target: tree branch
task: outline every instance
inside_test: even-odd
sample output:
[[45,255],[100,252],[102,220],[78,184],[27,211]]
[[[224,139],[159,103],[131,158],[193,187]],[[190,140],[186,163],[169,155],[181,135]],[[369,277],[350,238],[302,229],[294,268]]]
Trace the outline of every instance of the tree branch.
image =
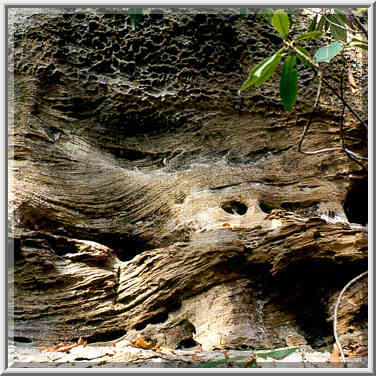
[[338,98],[341,99],[343,106],[341,118],[340,130],[341,136],[341,148],[329,148],[312,151],[307,152],[302,150],[302,144],[305,137],[309,129],[312,122],[313,116],[319,102],[320,94],[321,94],[322,82],[325,82],[323,78],[323,74],[320,69],[319,65],[295,48],[292,44],[287,44],[291,47],[299,54],[308,59],[314,68],[315,68],[319,78],[319,84],[315,101],[309,120],[305,127],[302,135],[299,141],[298,147],[298,151],[304,154],[310,155],[317,154],[324,152],[337,151],[341,150],[345,152],[348,157],[353,160],[357,163],[365,170],[365,166],[357,159],[364,160],[368,160],[368,158],[363,157],[349,150],[345,147],[344,134],[343,124],[344,118],[344,114],[346,103],[344,99],[343,84],[343,73],[342,73],[340,82],[341,94],[340,96],[336,91],[335,93]]
[[318,86],[317,93],[315,101],[309,120],[306,125],[303,132],[298,145],[298,151],[304,154],[311,155],[320,153],[325,152],[341,150],[341,148],[330,148],[322,149],[314,151],[307,152],[302,150],[302,144],[305,137],[309,129],[312,122],[313,116],[316,110],[319,100],[321,94],[322,82],[322,78],[323,74],[322,74],[321,70],[318,70],[319,83]]
[[338,308],[343,295],[347,288],[352,284],[367,274],[368,274],[368,271],[366,271],[354,278],[344,286],[337,299],[334,311],[333,330],[336,343],[341,355],[342,361],[344,364],[345,362],[345,358],[342,347],[337,334],[337,320]]
[[327,16],[322,16],[324,17],[326,21],[335,26],[341,29],[346,31],[350,31],[355,34],[360,34],[364,32],[361,31],[357,31],[352,29],[348,27],[343,26],[335,23],[328,19]]
[[331,86],[327,80],[323,79],[323,83],[337,96],[337,98],[341,100],[342,102],[347,108],[357,119],[368,131],[368,126],[360,117],[351,107],[345,100],[344,98],[339,95],[335,89]]
[[354,14],[352,10],[349,8],[348,10],[352,17],[355,21],[357,25],[362,31],[366,36],[368,40],[368,33],[363,24],[359,21],[358,17]]
[[[349,151],[345,146],[344,122],[345,107],[344,103],[343,105],[342,103],[342,110],[340,124],[341,145],[342,149],[350,159],[354,161],[358,164],[364,169],[365,169],[365,167],[357,158],[353,156],[355,153]],[[344,74],[346,70],[345,61],[344,56],[343,58],[343,64],[344,64],[341,76],[340,85],[341,96],[343,99],[344,95]],[[357,156],[358,158],[362,158],[363,157]]]
[[[337,93],[336,89],[333,88],[328,82],[328,81],[323,78],[322,77],[322,82],[337,96],[348,109],[357,119],[368,131],[368,127],[367,125],[345,100],[342,96]],[[298,54],[311,63],[312,68],[318,72],[320,72],[320,68],[318,64],[317,63],[313,61],[313,59],[299,51],[294,45],[293,42],[290,42],[284,41],[287,46],[291,48]]]

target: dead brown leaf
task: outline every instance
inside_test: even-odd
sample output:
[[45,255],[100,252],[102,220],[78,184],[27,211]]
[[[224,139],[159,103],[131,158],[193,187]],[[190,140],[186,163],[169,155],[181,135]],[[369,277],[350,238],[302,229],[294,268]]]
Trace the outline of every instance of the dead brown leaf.
[[42,351],[49,352],[51,352],[55,351],[54,348],[50,347],[49,347],[44,347],[39,349]]
[[60,343],[53,347],[49,347],[41,348],[41,351],[52,352],[67,352],[72,348],[78,345],[74,343]]
[[334,343],[333,348],[331,355],[329,359],[330,362],[335,363],[341,363],[340,352],[336,344],[335,345]]
[[358,356],[367,356],[368,354],[368,348],[360,348],[354,353]]
[[192,359],[196,361],[200,361],[204,359],[202,358],[204,357],[200,356],[193,354],[192,357]]
[[146,349],[151,349],[155,348],[156,342],[156,341],[147,342],[144,337],[138,337],[135,343],[131,344],[135,347]]
[[86,341],[81,337],[80,337],[77,342],[77,345],[81,345],[85,346],[87,345],[87,341]]
[[175,354],[174,350],[166,346],[157,346],[153,348],[155,349],[154,350],[158,351],[165,352],[173,354]]

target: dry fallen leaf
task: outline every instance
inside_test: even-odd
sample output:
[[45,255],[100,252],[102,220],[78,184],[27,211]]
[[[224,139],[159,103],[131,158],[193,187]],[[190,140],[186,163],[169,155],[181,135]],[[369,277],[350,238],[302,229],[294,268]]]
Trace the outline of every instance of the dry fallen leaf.
[[67,352],[72,348],[76,346],[77,346],[77,344],[71,343],[60,343],[53,347],[51,347],[41,348],[41,351],[52,352]]
[[145,349],[152,349],[155,347],[156,343],[156,341],[153,341],[149,343],[146,341],[144,337],[138,337],[135,343],[131,344],[135,347],[137,347]]
[[77,342],[77,345],[81,345],[85,346],[87,345],[87,341],[86,341],[81,337],[80,337]]
[[330,362],[335,363],[339,363],[341,362],[340,353],[338,348],[336,344],[333,345],[333,350],[329,359]]
[[51,352],[55,351],[54,348],[44,347],[39,349],[42,351],[49,352]]
[[356,355],[361,356],[367,356],[368,354],[368,348],[364,347],[359,347],[355,352]]
[[202,358],[204,357],[200,356],[193,354],[192,357],[192,359],[196,361],[200,361],[204,359]]
[[224,223],[223,222],[222,227],[230,227],[232,226],[228,223]]
[[165,352],[172,354],[175,354],[174,350],[168,347],[164,346],[158,346],[154,347],[154,350],[158,351]]

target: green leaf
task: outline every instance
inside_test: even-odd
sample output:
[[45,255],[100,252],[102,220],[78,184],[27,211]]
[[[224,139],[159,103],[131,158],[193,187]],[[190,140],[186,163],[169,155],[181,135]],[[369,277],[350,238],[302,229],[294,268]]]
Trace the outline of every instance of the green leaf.
[[[304,58],[304,57],[299,54],[296,55],[299,61],[304,65],[309,67],[311,64],[309,60]],[[312,58],[308,51],[302,47],[298,46],[294,47],[300,52],[308,57],[312,59]]]
[[321,16],[319,21],[317,25],[317,30],[322,31],[327,31],[329,27],[329,23],[326,19],[325,16]]
[[298,87],[297,82],[296,56],[288,56],[285,61],[283,67],[282,74],[280,82],[280,94],[285,110],[290,111],[292,110],[296,101]]
[[335,42],[327,46],[322,47],[316,51],[315,55],[314,56],[314,60],[317,62],[329,62],[344,49],[343,45],[338,41]]
[[368,44],[362,43],[355,43],[350,45],[352,46],[350,47],[354,47],[359,48],[365,50],[369,51],[368,50]]
[[[214,368],[222,364],[236,361],[241,360],[247,359],[250,357],[248,356],[244,356],[240,355],[233,358],[227,359],[222,359],[210,361],[207,361],[200,364],[199,367],[204,368]],[[248,367],[252,368],[253,367],[257,367],[256,362],[251,362],[249,365],[248,362],[243,363],[245,364],[239,363],[239,367]]]
[[240,18],[245,18],[248,14],[248,9],[246,8],[240,8]]
[[315,15],[308,29],[308,32],[311,32],[316,30],[317,24],[318,15]]
[[221,364],[226,363],[230,360],[227,359],[222,359],[220,360],[204,362],[199,365],[199,367],[206,368],[213,368]]
[[345,27],[347,23],[346,16],[345,14],[338,9],[336,9],[334,14],[333,15],[336,19],[338,24],[343,26]]
[[258,86],[262,85],[268,78],[270,78],[278,66],[280,62],[282,56],[279,51],[272,56],[265,59],[260,63],[253,68],[250,73],[247,80],[246,80],[238,91],[241,91],[253,85]]
[[136,27],[143,19],[143,8],[129,8],[128,10],[128,14],[130,18],[130,23],[132,27],[132,28],[134,31]]
[[262,8],[258,13],[258,15],[260,15],[264,17],[271,25],[272,22],[272,18],[274,13],[272,8]]
[[296,41],[301,40],[308,39],[317,38],[322,36],[322,32],[320,31],[313,31],[305,33],[299,35],[296,37],[295,38]]
[[354,47],[366,50],[368,51],[368,43],[367,41],[354,38],[349,42],[349,46],[352,47]]
[[343,28],[347,25],[343,21],[342,16],[338,14],[331,14],[326,17],[333,23],[330,23],[330,29],[332,37],[337,41],[342,41],[346,42],[347,38],[347,31]]
[[243,362],[245,363],[240,366],[243,368],[258,368],[258,366],[256,360],[257,359],[255,359],[251,361]]
[[249,357],[247,356],[239,355],[241,356],[236,356],[235,358],[231,358],[231,360],[241,360],[246,359]]
[[277,10],[276,12],[275,10],[272,20],[272,24],[279,34],[284,38],[288,36],[290,24],[289,18],[287,14],[282,10]]
[[273,358],[273,359],[280,360],[295,352],[298,348],[290,348],[288,349],[282,350],[271,352],[273,353],[269,353],[269,356]]
[[260,353],[256,354],[258,358],[259,357],[260,357],[266,360],[268,358],[272,358],[278,360],[280,360],[295,352],[298,348],[287,348],[289,349],[280,350],[264,353]]
[[367,44],[368,42],[367,40],[363,40],[355,38],[352,38],[350,42],[350,43],[354,42]]

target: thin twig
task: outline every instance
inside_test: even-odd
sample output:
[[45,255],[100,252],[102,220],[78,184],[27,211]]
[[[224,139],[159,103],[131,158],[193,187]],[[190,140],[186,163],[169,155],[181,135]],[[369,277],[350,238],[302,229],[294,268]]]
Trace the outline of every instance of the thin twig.
[[[361,30],[361,32],[365,34],[368,40],[368,33],[363,24],[359,21],[358,17],[354,14],[350,8],[346,9],[343,9],[343,12],[346,13],[346,11],[349,11],[356,23]],[[339,25],[336,24],[327,19],[325,14],[323,14],[320,12],[316,12],[312,10],[311,9],[311,13],[316,14],[314,15],[319,15],[326,18],[329,22],[341,28],[345,28],[343,26]],[[348,30],[352,31],[354,33],[361,33],[352,29],[348,28]]]
[[[350,159],[354,161],[358,164],[364,169],[365,169],[365,167],[357,158],[353,156],[354,153],[349,151],[345,146],[344,122],[345,106],[342,102],[342,110],[340,122],[340,126],[341,144],[342,149]],[[340,87],[341,97],[344,98],[344,74],[346,70],[346,62],[344,56],[343,57],[343,67],[340,82]]]
[[341,291],[337,299],[334,311],[333,330],[336,343],[341,355],[342,361],[344,363],[346,362],[343,350],[337,334],[337,320],[338,308],[343,295],[347,288],[352,284],[361,278],[369,272],[367,271],[366,271],[354,278],[344,286],[344,287]]
[[[304,129],[298,145],[298,151],[305,154],[310,154],[313,152],[306,152],[302,151],[302,144],[312,122],[313,116],[316,110],[319,100],[321,94],[322,80],[322,73],[319,69],[318,72],[318,76],[319,80],[316,97],[313,108],[311,112],[310,117]],[[315,152],[312,153],[316,154]]]
[[342,102],[347,108],[358,120],[367,130],[368,128],[368,126],[360,117],[348,104],[345,100],[345,99],[341,97],[333,87],[329,84],[327,80],[323,79],[323,83],[337,96],[337,98],[341,100]]
[[350,31],[354,34],[361,34],[364,32],[360,31],[357,31],[352,29],[348,27],[343,26],[335,23],[328,19],[327,16],[323,16],[325,19],[327,21],[331,24],[337,27],[346,31]]
[[[325,78],[322,78],[322,82],[338,97],[347,108],[357,119],[366,129],[369,129],[367,125],[345,100],[344,98],[337,93],[336,89],[331,86]],[[320,72],[320,68],[317,63],[313,61],[313,59],[308,56],[304,54],[295,47],[292,42],[286,42],[285,40],[285,44],[289,47],[293,49],[298,54],[310,62],[313,68],[316,72]]]
[[343,90],[343,74],[342,74],[340,83],[341,87],[341,94],[339,97],[342,101],[343,107],[341,119],[341,138],[342,142],[341,147],[321,149],[313,151],[302,151],[302,145],[303,141],[311,125],[313,118],[314,113],[317,107],[321,93],[322,84],[323,80],[323,74],[319,67],[319,65],[303,54],[298,50],[291,44],[287,44],[291,47],[295,49],[295,51],[307,59],[315,68],[318,75],[319,81],[317,93],[313,109],[310,114],[310,117],[305,127],[302,135],[299,141],[298,147],[298,151],[302,153],[302,154],[311,155],[327,152],[338,151],[342,150],[347,154],[349,158],[353,160],[360,165],[364,169],[365,169],[364,165],[357,159],[368,160],[368,158],[363,157],[345,148],[344,138],[343,123],[345,104]]
[[[343,150],[345,150],[345,144],[344,125],[344,121],[345,107],[343,103],[342,104],[342,109],[340,123],[341,144]],[[341,97],[344,97],[344,80],[345,64],[345,60],[343,56],[343,67],[340,80],[340,87]]]
[[310,155],[319,153],[324,152],[332,151],[341,150],[340,148],[330,148],[324,149],[308,152],[302,150],[302,144],[305,137],[309,129],[313,119],[313,116],[316,110],[320,98],[323,78],[323,74],[318,64],[309,57],[299,51],[292,43],[286,42],[287,45],[292,48],[300,55],[304,58],[308,60],[315,69],[316,73],[317,73],[319,82],[318,83],[318,87],[316,96],[313,108],[310,114],[310,117],[304,129],[301,137],[298,144],[298,151],[304,154]]
[[353,13],[353,12],[349,7],[349,12],[355,21],[358,26],[366,36],[368,40],[368,33],[364,26],[360,21],[357,16]]
[[298,151],[304,154],[311,155],[322,153],[322,152],[337,151],[341,150],[342,149],[337,147],[335,148],[330,148],[322,149],[314,151],[303,151],[302,148],[302,144],[305,137],[309,129],[313,119],[313,116],[315,112],[320,99],[322,84],[322,77],[323,75],[321,70],[318,70],[318,76],[319,80],[317,92],[316,97],[313,108],[310,114],[310,117],[304,129],[298,145]]

